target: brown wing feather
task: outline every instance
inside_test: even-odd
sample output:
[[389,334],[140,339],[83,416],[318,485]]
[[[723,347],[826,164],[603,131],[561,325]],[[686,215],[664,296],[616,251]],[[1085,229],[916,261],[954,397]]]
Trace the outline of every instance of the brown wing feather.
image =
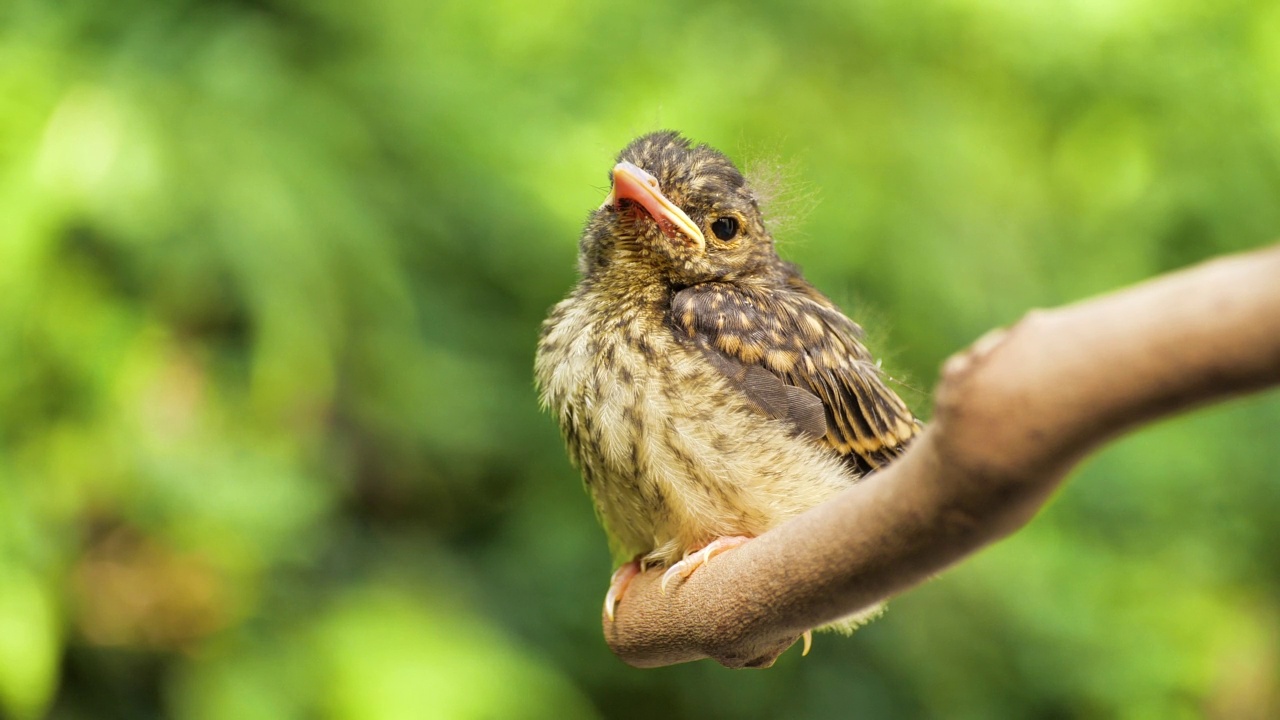
[[672,320],[677,329],[704,347],[715,366],[770,416],[790,420],[802,431],[822,439],[839,454],[868,470],[878,468],[899,455],[921,426],[904,403],[884,382],[881,372],[860,340],[861,330],[814,288],[793,272],[784,289],[749,288],[725,283],[704,283],[678,291],[672,301]]

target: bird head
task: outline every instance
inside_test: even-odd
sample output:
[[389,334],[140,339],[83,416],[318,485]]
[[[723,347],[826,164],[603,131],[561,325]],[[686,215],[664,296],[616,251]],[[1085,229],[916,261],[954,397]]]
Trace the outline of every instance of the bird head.
[[766,230],[755,194],[742,174],[725,155],[706,145],[694,145],[676,132],[664,131],[641,136],[622,150],[610,175],[612,189],[602,205],[589,218],[580,247],[581,270],[587,274],[621,270],[680,286],[713,280],[728,280],[765,269],[778,261],[771,237]]

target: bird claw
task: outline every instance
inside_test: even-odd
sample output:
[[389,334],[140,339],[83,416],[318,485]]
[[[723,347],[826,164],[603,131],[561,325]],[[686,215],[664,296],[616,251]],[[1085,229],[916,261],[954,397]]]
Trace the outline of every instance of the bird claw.
[[641,564],[637,561],[633,560],[619,567],[612,575],[609,588],[604,601],[604,612],[609,621],[615,621],[615,609],[623,594],[634,577],[642,571]]
[[809,654],[812,644],[812,630],[808,630],[802,635],[803,641],[802,658]]
[[677,577],[682,580],[688,577],[696,570],[709,562],[711,558],[723,552],[740,546],[752,539],[744,536],[728,536],[718,538],[692,554],[688,554],[680,561],[668,568],[661,580],[660,587],[662,594],[666,594],[669,583]]

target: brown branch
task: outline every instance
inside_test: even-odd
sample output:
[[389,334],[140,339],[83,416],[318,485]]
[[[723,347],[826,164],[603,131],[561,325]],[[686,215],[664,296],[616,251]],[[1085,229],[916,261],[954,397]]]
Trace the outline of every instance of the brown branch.
[[801,516],[716,559],[663,597],[656,583],[662,571],[654,569],[634,579],[612,621],[604,620],[605,636],[612,650],[630,665],[652,667],[710,657],[729,667],[767,666],[805,630],[865,608],[916,585],[982,547],[1025,525],[1073,466],[1086,455],[1127,430],[1183,410],[1280,384],[1280,244],[1257,251],[1218,259],[1114,293],[1050,311],[1033,311],[1008,330],[994,331],[945,363],[936,395],[936,417],[901,460]]

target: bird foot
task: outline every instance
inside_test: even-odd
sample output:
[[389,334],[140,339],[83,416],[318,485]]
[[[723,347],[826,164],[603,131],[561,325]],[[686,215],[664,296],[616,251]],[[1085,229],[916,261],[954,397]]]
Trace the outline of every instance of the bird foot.
[[687,553],[683,559],[670,567],[663,575],[660,587],[665,596],[668,585],[677,577],[683,580],[687,578],[696,570],[709,562],[711,558],[725,551],[739,547],[753,538],[744,536],[727,536],[716,539],[691,554]]
[[634,577],[640,573],[642,569],[639,560],[633,560],[619,567],[612,575],[609,588],[604,603],[604,611],[608,619],[612,622],[615,618],[615,609],[622,596]]

